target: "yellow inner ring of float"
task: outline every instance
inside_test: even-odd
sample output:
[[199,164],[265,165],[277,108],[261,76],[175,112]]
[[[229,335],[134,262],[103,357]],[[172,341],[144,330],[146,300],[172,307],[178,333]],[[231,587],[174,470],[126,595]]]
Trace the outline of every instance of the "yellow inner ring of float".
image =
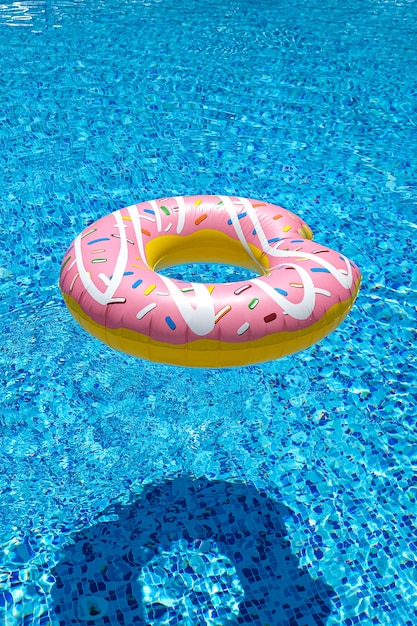
[[269,273],[269,262],[265,253],[255,245],[248,243],[249,252],[240,241],[233,239],[223,232],[212,229],[204,229],[185,236],[173,235],[161,235],[146,243],[146,251],[147,263],[154,272],[165,268],[188,263],[215,263],[232,265],[245,268],[264,276]]

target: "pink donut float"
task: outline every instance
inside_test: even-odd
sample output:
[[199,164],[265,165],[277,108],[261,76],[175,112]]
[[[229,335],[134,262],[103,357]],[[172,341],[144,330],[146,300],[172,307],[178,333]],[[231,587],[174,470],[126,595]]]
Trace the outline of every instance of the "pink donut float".
[[[322,339],[339,325],[351,308],[359,290],[361,277],[358,267],[343,255],[312,241],[311,230],[304,221],[284,208],[263,201],[237,197],[200,195],[173,197],[143,202],[113,212],[86,228],[74,241],[65,254],[61,268],[60,287],[69,310],[84,329],[113,348],[148,360],[192,367],[222,367],[239,366],[276,359],[303,349]],[[157,272],[162,268],[190,262],[213,262],[245,267],[258,273],[258,277],[241,282],[202,284],[171,279]]]

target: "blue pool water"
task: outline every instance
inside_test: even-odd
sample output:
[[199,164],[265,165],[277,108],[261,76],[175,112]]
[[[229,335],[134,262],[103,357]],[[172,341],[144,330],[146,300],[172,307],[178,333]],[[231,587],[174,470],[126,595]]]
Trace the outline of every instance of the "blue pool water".
[[[71,1],[5,0],[0,6],[0,240],[0,393],[0,622],[8,626],[196,625],[251,624],[258,626],[382,624],[400,626],[417,625],[417,439],[416,435],[417,177],[417,4],[409,0],[365,0],[287,3],[280,0],[212,0]],[[67,245],[91,220],[128,204],[156,197],[217,192],[269,200],[300,214],[314,230],[315,239],[351,257],[363,271],[363,288],[351,313],[339,329],[313,348],[276,362],[229,370],[188,370],[145,362],[114,352],[87,335],[70,318],[57,287],[59,266]],[[221,280],[231,279],[229,268],[205,268]]]

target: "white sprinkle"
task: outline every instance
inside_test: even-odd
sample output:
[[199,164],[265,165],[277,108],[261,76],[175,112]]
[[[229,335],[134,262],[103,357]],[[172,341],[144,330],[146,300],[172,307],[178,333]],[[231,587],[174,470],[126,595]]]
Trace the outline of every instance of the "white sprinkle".
[[108,302],[107,304],[120,303],[124,303],[126,302],[126,298],[121,297],[117,297],[115,298],[111,298]]
[[250,327],[250,323],[249,322],[245,322],[245,323],[241,325],[237,331],[237,334],[240,335],[244,334],[249,328]]
[[150,304],[146,306],[138,312],[136,316],[139,320],[143,318],[146,314],[152,310],[157,307],[156,303],[150,303]]
[[77,272],[72,281],[70,285],[70,287],[69,291],[71,292],[73,289],[74,284],[78,277],[79,277],[79,273]]

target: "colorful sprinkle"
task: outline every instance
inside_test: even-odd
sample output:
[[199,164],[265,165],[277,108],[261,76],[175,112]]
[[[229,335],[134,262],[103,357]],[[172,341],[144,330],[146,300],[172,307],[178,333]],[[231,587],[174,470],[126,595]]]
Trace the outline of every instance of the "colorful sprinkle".
[[95,249],[97,250],[92,250],[91,253],[93,254],[102,253],[106,251],[105,249]]
[[330,251],[327,249],[320,249],[313,251],[313,254],[316,254],[328,252]]
[[211,285],[207,287],[208,292],[211,294],[215,288],[215,285]]
[[63,271],[68,262],[70,261],[71,257],[70,255],[64,262],[61,267],[60,275]]
[[264,321],[267,323],[268,323],[275,320],[277,317],[276,313],[272,313],[264,317]]
[[291,225],[285,225],[287,226],[283,227],[283,231],[285,232],[289,232],[287,231],[291,230]]
[[73,289],[74,284],[78,277],[79,277],[79,273],[77,272],[74,277],[70,285],[69,291],[71,292]]
[[250,323],[249,322],[245,322],[238,328],[237,333],[238,335],[242,335],[249,329],[250,325]]
[[253,208],[264,206],[265,206],[265,203],[259,203],[255,204],[252,204]]
[[[237,215],[238,220],[239,219],[241,219],[247,216],[247,213],[245,212],[243,212]],[[227,225],[232,225],[232,221],[230,218],[227,223],[229,224]]]
[[126,302],[126,298],[121,297],[117,297],[109,300],[107,304],[122,304]]
[[312,272],[316,272],[329,273],[331,272],[327,269],[325,268],[310,268],[311,273]]
[[185,293],[188,292],[194,291],[194,288],[190,287],[186,288],[181,289],[181,291]]
[[208,215],[206,214],[201,215],[199,218],[198,217],[195,221],[195,224],[198,225],[208,217]]
[[103,258],[96,258],[91,260],[92,263],[100,263],[107,262],[107,259]]
[[215,319],[215,323],[217,324],[221,318],[229,312],[230,312],[232,308],[230,305],[227,305],[224,307],[216,314]]
[[103,237],[103,238],[96,239],[91,241],[87,243],[87,245],[91,245],[102,241],[108,241],[111,239],[107,237]]
[[290,284],[291,287],[298,288],[304,288],[304,285],[300,283],[296,283],[292,282]]
[[197,199],[194,204],[197,208],[202,202],[202,199]]
[[144,209],[144,212],[147,213],[154,215],[155,215],[155,214],[154,210],[150,209]]
[[271,243],[277,242],[282,240],[282,238],[275,238],[268,240],[269,245]]
[[248,307],[251,311],[252,310],[258,305],[259,301],[259,299],[257,298],[253,298],[249,304]]
[[176,329],[176,325],[174,321],[173,321],[171,317],[167,316],[165,319],[166,322],[170,329],[174,330]]
[[92,229],[87,232],[81,236],[81,240],[82,239],[93,233],[97,231],[97,228],[93,228],[95,229]]
[[152,236],[151,235],[150,231],[146,230],[142,228],[141,231],[144,234],[148,236]]
[[156,284],[150,284],[144,291],[144,295],[148,295],[156,288]]
[[280,288],[275,288],[275,291],[280,294],[284,296],[288,296],[288,292]]
[[160,206],[160,210],[166,215],[168,216],[170,215],[170,211],[164,206]]
[[136,316],[139,320],[141,319],[148,313],[152,310],[156,308],[156,303],[151,303],[143,308],[138,312]]
[[132,221],[132,218],[129,216],[122,216],[122,219],[128,221]]
[[282,214],[278,214],[276,215],[271,219],[276,220],[282,218]]
[[234,293],[235,295],[239,295],[245,291],[246,290],[252,287],[252,285],[248,284],[245,285],[235,290]]
[[[116,238],[121,239],[121,236],[118,234],[112,234],[112,237]],[[133,245],[134,245],[134,241],[130,240],[131,239],[126,239],[127,242]]]

